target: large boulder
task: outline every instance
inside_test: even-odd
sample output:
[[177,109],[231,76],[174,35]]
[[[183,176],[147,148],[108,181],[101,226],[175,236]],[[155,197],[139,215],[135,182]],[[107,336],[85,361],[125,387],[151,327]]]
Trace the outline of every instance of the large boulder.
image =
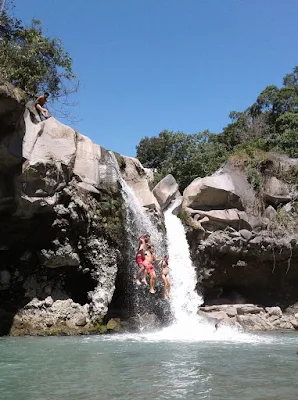
[[26,133],[23,144],[23,157],[30,162],[33,162],[38,160],[60,162],[69,167],[69,168],[73,167],[76,155],[76,132],[71,128],[62,124],[52,117],[38,124],[34,124],[31,120],[29,111],[27,109],[24,116],[26,125]]
[[206,210],[217,209],[236,208],[243,211],[243,205],[239,196],[235,192],[235,187],[229,175],[230,174],[220,174],[202,178],[197,178],[184,190],[183,197],[183,207],[189,207],[195,209],[204,209]]
[[123,166],[121,170],[123,178],[128,185],[134,192],[141,205],[150,209],[156,209],[158,212],[160,209],[159,203],[151,191],[149,185],[149,179],[147,171],[137,159],[132,157],[128,157],[122,156],[124,161]]
[[165,177],[154,187],[153,192],[154,195],[157,199],[162,209],[165,209],[171,201],[172,200],[179,194],[178,185],[178,184],[175,179],[171,174],[170,174]]
[[193,218],[193,224],[198,228],[202,228],[209,231],[222,230],[229,226],[239,231],[244,229],[249,231],[253,230],[252,229],[246,212],[235,209],[213,210],[209,211],[195,210],[189,208],[185,208],[185,210],[189,216]]
[[273,176],[268,179],[265,185],[264,190],[264,199],[267,204],[273,205],[277,206],[278,204],[282,204],[290,202],[292,198],[291,196],[290,189],[289,185],[285,183]]
[[93,143],[89,138],[81,134],[77,134],[77,146],[76,155],[73,172],[82,181],[78,185],[82,188],[96,193],[96,190],[108,187],[113,190],[117,190],[117,175],[113,157],[110,152],[109,152],[102,147]]

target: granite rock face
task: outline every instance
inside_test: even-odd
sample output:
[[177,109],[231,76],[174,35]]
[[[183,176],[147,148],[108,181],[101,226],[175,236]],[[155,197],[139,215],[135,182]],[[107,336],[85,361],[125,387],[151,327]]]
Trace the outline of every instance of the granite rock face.
[[162,209],[165,209],[173,199],[174,199],[181,196],[179,192],[178,185],[178,184],[175,179],[171,174],[170,174],[165,177],[154,187],[153,192],[153,193],[157,199]]
[[[125,315],[126,293],[126,280],[132,278],[128,274],[123,200],[119,182],[119,166],[113,154],[52,117],[42,122],[30,103],[25,104],[20,93],[14,87],[0,83],[0,316],[0,334],[28,334],[83,333],[106,330],[102,326],[110,314]],[[125,172],[128,183],[134,182],[137,197],[140,182],[146,192],[142,205],[159,207],[158,203],[148,186],[147,173],[138,161],[127,158],[130,170]],[[120,309],[114,310],[114,297],[121,298]]]
[[[204,297],[204,306],[246,303],[256,304],[262,307],[280,307],[282,312],[292,305],[298,302],[298,220],[297,185],[298,160],[276,155],[267,154],[260,168],[261,172],[259,178],[260,184],[257,191],[250,183],[249,178],[244,171],[228,163],[212,176],[202,179],[198,178],[184,190],[182,208],[185,214],[185,220],[192,258],[196,268],[198,280],[198,289]],[[237,313],[243,326],[253,325],[251,317]],[[281,319],[280,326],[276,322],[274,327],[293,329],[293,325]],[[266,322],[277,316],[265,308]],[[262,317],[259,323],[265,328],[265,324]]]

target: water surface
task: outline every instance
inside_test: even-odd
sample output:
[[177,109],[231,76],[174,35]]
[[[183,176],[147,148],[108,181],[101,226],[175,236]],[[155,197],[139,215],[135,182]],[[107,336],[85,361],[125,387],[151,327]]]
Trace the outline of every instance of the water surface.
[[295,351],[298,344],[298,336],[293,334],[284,334],[244,335],[242,341],[219,340],[179,341],[154,340],[154,334],[150,335],[132,335],[76,337],[22,338],[0,338],[0,398],[4,400],[122,400],[135,399],[139,400],[164,399],[210,399],[225,400],[229,399],[254,400],[298,400],[298,356]]

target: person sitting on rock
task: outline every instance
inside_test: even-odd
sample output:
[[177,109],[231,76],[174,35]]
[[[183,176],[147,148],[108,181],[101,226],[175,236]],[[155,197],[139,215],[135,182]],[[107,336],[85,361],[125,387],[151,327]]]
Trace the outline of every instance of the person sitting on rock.
[[164,288],[163,292],[162,299],[166,299],[166,297],[170,298],[170,283],[168,275],[169,273],[168,260],[168,256],[166,256],[160,261],[159,266],[161,270],[161,276],[164,284]]
[[[136,262],[139,268],[138,269],[136,279],[136,284],[141,286],[141,282],[147,285],[146,277],[147,275],[147,271],[144,264],[145,256],[144,258],[144,253],[148,245],[149,247],[150,245],[150,235],[148,234],[144,234],[140,236],[138,240],[139,240],[138,250],[136,256]],[[142,281],[140,281],[141,275],[144,271],[144,275]]]
[[36,100],[34,104],[34,106],[38,113],[41,118],[41,114],[46,119],[50,117],[49,113],[47,109],[43,107],[47,101],[48,96],[49,98],[49,93],[45,92],[43,96],[39,96]]

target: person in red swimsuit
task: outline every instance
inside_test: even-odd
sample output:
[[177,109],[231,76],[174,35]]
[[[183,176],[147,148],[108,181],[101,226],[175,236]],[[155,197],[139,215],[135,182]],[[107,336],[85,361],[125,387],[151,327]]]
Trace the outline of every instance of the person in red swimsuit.
[[[146,277],[147,275],[147,271],[144,264],[145,259],[144,255],[146,248],[147,244],[148,244],[150,239],[150,235],[148,234],[143,234],[139,239],[139,243],[138,250],[136,256],[136,262],[139,268],[138,269],[136,279],[136,284],[140,286],[142,282],[143,283],[147,285]],[[141,275],[144,271],[144,275],[142,280],[140,282]]]

